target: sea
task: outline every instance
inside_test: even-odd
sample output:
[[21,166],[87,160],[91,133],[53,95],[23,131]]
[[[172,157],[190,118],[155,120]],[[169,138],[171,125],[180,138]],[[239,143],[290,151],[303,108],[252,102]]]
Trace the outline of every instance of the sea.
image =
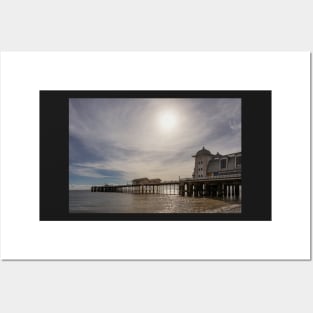
[[129,193],[107,192],[92,192],[89,190],[69,190],[69,212],[74,214],[77,213],[138,213],[241,213],[241,203],[240,199],[231,198],[217,199],[202,197],[191,197],[169,194],[139,194]]

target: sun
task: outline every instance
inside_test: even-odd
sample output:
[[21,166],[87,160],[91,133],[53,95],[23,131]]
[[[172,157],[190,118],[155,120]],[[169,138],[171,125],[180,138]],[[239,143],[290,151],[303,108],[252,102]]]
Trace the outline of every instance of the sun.
[[177,116],[174,112],[170,111],[164,111],[166,112],[162,112],[159,116],[159,126],[162,131],[170,131],[175,129],[177,125]]

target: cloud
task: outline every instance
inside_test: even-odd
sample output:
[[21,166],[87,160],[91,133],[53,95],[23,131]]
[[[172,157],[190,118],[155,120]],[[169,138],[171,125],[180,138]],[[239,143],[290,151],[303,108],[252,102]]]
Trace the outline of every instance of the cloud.
[[70,190],[90,190],[90,189],[92,185],[88,184],[89,185],[84,184],[86,185],[82,184],[70,184],[69,187]]
[[[219,152],[224,154],[241,151],[241,99],[70,99],[69,111],[70,153],[70,178],[85,177],[100,179],[104,182],[119,181],[123,183],[137,177],[158,177],[164,180],[176,179],[180,177],[190,177],[193,171],[194,161],[192,157],[203,145],[213,153]],[[159,119],[167,112],[175,115],[175,127],[163,129]]]
[[74,164],[71,164],[69,169],[72,174],[79,176],[96,178],[100,178],[111,177],[104,174],[101,174],[98,170],[97,172],[97,168],[93,166],[90,166],[82,164],[72,163]]

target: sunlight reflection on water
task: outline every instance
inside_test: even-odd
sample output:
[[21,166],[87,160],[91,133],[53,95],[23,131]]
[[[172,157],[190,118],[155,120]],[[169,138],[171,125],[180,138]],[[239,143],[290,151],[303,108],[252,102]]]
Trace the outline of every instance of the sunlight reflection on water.
[[183,197],[178,195],[156,194],[141,194],[100,192],[80,191],[69,191],[69,205],[70,213],[229,213],[241,213],[241,202],[237,200],[231,199],[225,201],[217,199],[188,197]]

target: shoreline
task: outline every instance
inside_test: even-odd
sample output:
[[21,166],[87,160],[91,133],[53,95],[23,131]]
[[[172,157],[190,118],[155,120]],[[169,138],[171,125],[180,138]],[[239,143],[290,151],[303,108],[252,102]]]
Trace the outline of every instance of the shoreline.
[[186,197],[178,195],[162,194],[140,194],[114,193],[116,192],[96,193],[75,192],[70,194],[69,209],[70,214],[81,213],[95,214],[112,213],[116,213],[121,214],[125,213],[144,214],[154,213],[167,214],[175,214],[179,213],[183,214],[206,213],[210,214],[219,213],[241,213],[241,202],[233,199],[221,199],[202,197]]

